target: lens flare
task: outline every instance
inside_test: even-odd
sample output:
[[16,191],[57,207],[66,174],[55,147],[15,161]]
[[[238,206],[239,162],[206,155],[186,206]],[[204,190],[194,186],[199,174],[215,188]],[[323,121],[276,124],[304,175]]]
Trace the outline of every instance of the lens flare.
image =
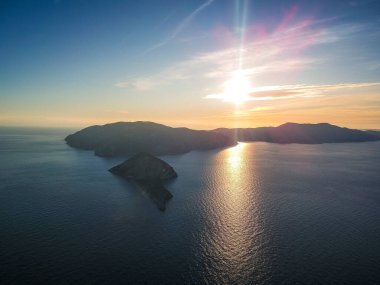
[[226,81],[223,85],[224,89],[223,96],[223,101],[228,102],[232,102],[238,105],[239,104],[243,103],[250,100],[249,94],[250,94],[252,88],[249,79],[243,75],[241,71],[236,71],[230,79]]

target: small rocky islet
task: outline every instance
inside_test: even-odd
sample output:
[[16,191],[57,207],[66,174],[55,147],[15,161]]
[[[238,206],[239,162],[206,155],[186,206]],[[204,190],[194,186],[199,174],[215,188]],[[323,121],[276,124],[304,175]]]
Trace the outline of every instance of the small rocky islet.
[[144,192],[148,195],[161,211],[166,210],[166,203],[174,196],[164,187],[163,183],[178,176],[174,169],[168,163],[148,153],[141,152],[131,157],[122,163],[108,170],[111,171],[110,172],[123,178],[135,184]]

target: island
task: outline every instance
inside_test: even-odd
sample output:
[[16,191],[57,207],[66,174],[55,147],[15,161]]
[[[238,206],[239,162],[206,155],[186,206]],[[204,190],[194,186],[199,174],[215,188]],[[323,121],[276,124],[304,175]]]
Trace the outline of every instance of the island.
[[108,170],[114,174],[122,177],[132,182],[136,185],[149,196],[161,211],[165,211],[166,204],[173,196],[163,185],[164,182],[177,177],[177,173],[175,171],[168,163],[148,153],[141,152],[131,157],[124,162]]
[[205,150],[232,146],[238,143],[234,139],[214,131],[194,130],[186,128],[174,128],[151,122],[146,122],[138,121],[136,122],[120,122],[108,124],[100,126],[90,126],[66,137],[67,144],[75,148],[87,150],[94,150],[95,155],[103,157],[126,156],[132,155],[141,152],[146,152],[154,155],[175,154],[179,154],[188,152],[192,150]]
[[310,124],[286,123],[276,127],[241,128],[230,129],[226,128],[221,128],[213,130],[216,132],[243,142],[259,142],[257,141],[284,144],[294,143],[305,144],[338,143],[376,141],[380,140],[379,132],[358,130],[340,127],[326,123]]
[[95,155],[103,157],[129,156],[139,152],[146,152],[155,155],[178,154],[184,153],[194,150],[205,150],[228,147],[236,145],[238,141],[245,142],[264,142],[284,144],[292,143],[307,144],[359,142],[380,141],[380,131],[368,131],[351,129],[337,126],[326,123],[310,124],[286,123],[276,127],[238,128],[220,128],[212,130],[194,130],[186,128],[175,128],[151,122],[120,122],[103,125],[88,127],[66,137],[67,144],[75,148],[87,150],[94,150]]

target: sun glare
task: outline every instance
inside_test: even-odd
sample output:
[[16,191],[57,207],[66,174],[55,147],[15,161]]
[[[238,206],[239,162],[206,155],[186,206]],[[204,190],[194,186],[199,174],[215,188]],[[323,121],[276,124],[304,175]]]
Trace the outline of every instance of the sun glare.
[[241,71],[236,71],[231,78],[224,83],[223,100],[227,102],[232,102],[238,105],[247,101],[250,100],[249,94],[250,94],[252,88],[249,79],[245,76],[243,75]]

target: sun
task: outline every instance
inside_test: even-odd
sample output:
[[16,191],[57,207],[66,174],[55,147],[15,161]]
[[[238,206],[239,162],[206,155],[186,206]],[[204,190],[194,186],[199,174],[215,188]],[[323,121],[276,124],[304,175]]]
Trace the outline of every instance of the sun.
[[243,75],[241,71],[237,71],[233,73],[232,77],[223,84],[224,89],[223,94],[223,101],[228,102],[232,102],[238,105],[245,102],[250,100],[250,96],[249,95],[251,92],[252,88],[249,79],[245,76]]

